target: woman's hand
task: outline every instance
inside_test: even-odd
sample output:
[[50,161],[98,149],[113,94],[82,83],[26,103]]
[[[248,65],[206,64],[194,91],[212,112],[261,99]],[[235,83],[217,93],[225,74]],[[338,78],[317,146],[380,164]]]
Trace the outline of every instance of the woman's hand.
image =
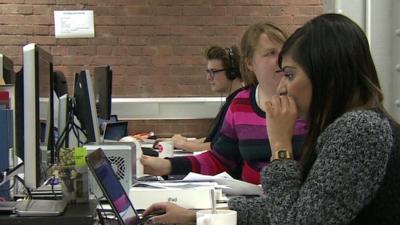
[[160,211],[162,211],[166,213],[164,214],[159,216],[155,216],[151,218],[149,222],[152,224],[159,224],[157,223],[166,224],[192,224],[196,222],[196,213],[195,211],[186,209],[179,206],[175,204],[167,202],[163,203],[156,203],[152,205],[143,213],[143,217],[147,216],[153,212]]
[[160,176],[169,175],[171,171],[171,164],[169,160],[161,158],[142,155],[141,159],[140,157],[140,162],[141,162],[144,168],[144,173],[147,174],[156,176]]
[[267,120],[267,128],[268,136],[270,143],[272,151],[284,148],[292,152],[292,139],[294,128],[295,123],[298,115],[296,103],[292,97],[284,95],[277,96],[273,96],[271,100],[266,102],[265,104]]
[[176,134],[171,138],[171,142],[172,141],[175,148],[180,149],[184,149],[184,146],[187,141],[187,138],[179,134]]

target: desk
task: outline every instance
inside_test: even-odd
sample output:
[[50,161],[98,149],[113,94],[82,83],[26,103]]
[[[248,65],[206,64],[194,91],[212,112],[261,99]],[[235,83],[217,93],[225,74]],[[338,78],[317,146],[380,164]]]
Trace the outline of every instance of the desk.
[[50,217],[19,217],[15,215],[0,215],[0,224],[17,225],[78,225],[94,225],[96,216],[97,216],[96,211],[97,201],[90,201],[90,203],[82,204],[68,205],[64,214],[60,216]]

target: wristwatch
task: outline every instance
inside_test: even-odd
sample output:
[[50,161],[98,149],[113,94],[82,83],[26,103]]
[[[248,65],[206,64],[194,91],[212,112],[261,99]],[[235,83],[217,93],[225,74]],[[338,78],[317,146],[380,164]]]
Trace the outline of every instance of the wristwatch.
[[292,152],[286,149],[282,148],[283,149],[279,149],[273,152],[271,159],[271,162],[275,160],[292,160],[293,158]]

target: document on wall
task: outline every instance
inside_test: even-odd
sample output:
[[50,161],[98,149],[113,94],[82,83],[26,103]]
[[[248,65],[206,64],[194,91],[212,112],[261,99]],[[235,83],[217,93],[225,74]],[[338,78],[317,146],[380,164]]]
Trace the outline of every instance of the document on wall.
[[95,36],[94,29],[94,15],[92,10],[75,10],[71,11],[54,11],[54,16],[55,38],[92,38]]
[[193,182],[198,181],[212,181],[217,183],[220,185],[225,186],[230,188],[228,189],[223,189],[223,192],[228,195],[261,195],[263,192],[261,186],[238,180],[232,178],[229,174],[225,172],[212,176],[199,174],[191,172],[182,180],[185,181],[189,181]]

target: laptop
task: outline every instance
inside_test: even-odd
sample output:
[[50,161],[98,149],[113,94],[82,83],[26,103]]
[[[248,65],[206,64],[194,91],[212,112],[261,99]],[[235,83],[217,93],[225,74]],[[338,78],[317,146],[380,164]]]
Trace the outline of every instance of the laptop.
[[153,215],[143,218],[140,216],[129,199],[128,195],[123,188],[116,175],[114,171],[110,162],[104,153],[102,149],[99,148],[86,156],[86,161],[89,168],[98,184],[102,190],[104,195],[108,201],[114,213],[118,219],[121,225],[141,225],[146,223]]
[[104,140],[113,140],[117,141],[126,136],[127,136],[128,132],[127,133],[128,122],[114,122],[110,123],[106,123],[104,128],[103,139]]

